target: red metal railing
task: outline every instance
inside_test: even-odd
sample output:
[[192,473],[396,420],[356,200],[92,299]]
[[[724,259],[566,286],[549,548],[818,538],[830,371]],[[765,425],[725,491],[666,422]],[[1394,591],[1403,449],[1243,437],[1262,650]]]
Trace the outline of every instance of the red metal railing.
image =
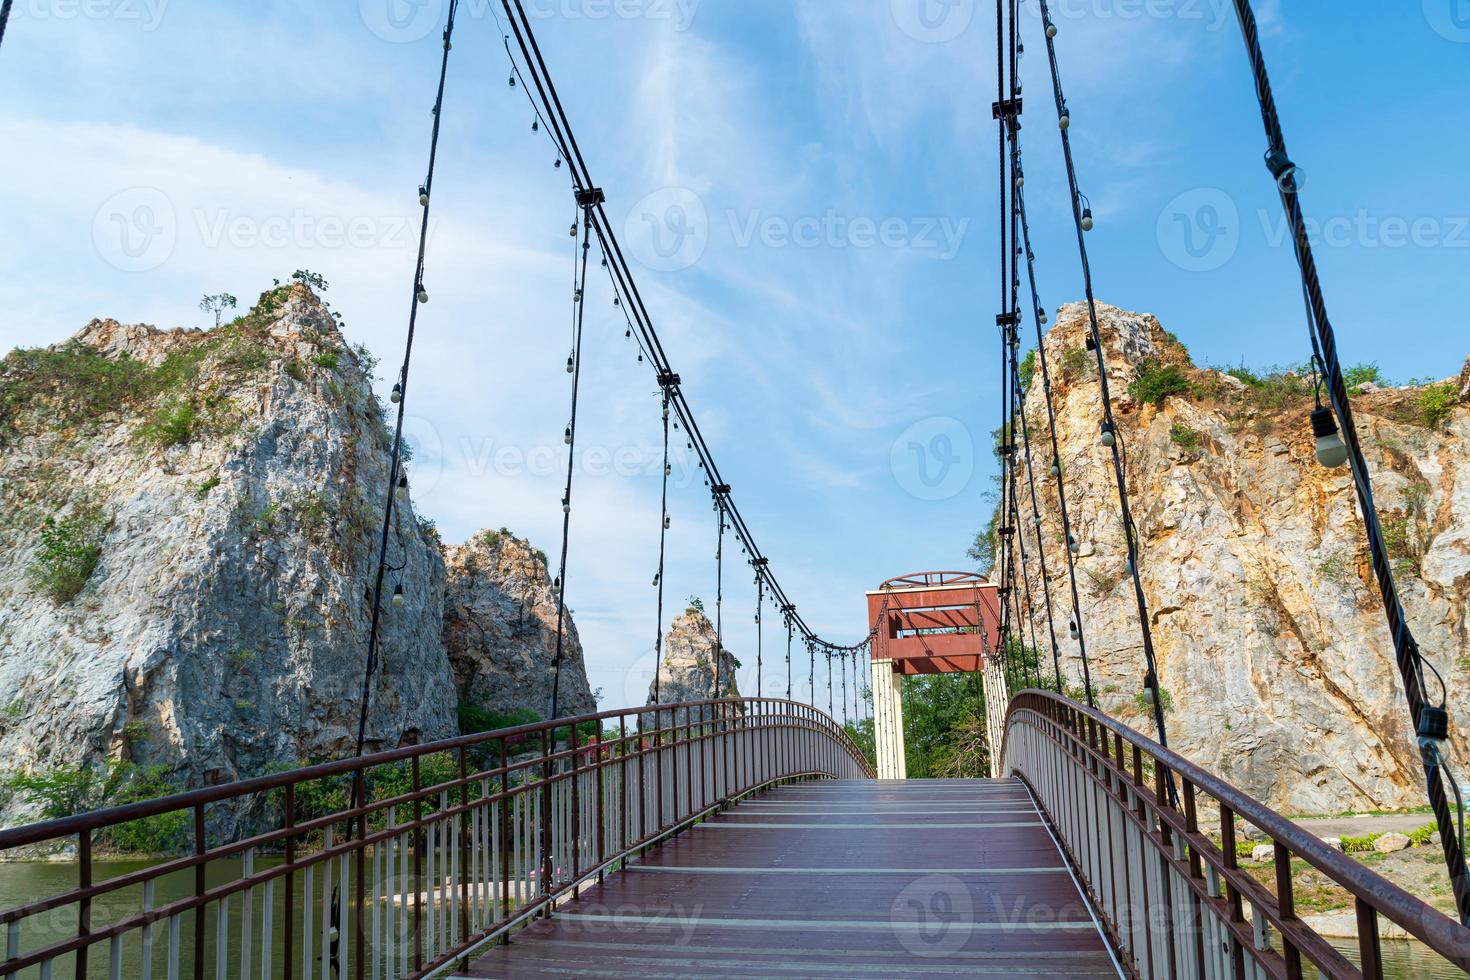
[[[1311,976],[1382,978],[1381,920],[1392,923],[1455,966],[1470,972],[1470,931],[1229,784],[1108,717],[1057,695],[1030,689],[1013,698],[1007,717],[1004,768],[1024,779],[1044,811],[1124,963],[1143,978],[1300,978],[1308,968]],[[1293,860],[1314,868],[1353,896],[1359,963],[1350,961],[1297,915]],[[1255,826],[1272,841],[1271,884],[1262,884],[1236,858],[1237,820]],[[1176,790],[1168,792],[1166,771],[1173,771]],[[1218,827],[1218,841],[1207,832],[1210,822]]]
[[[0,912],[7,943],[0,977],[179,977],[421,977],[449,967],[632,856],[754,790],[782,781],[814,777],[857,778],[873,776],[860,751],[826,713],[788,700],[748,698],[612,711],[469,736],[366,756],[0,832],[0,853],[77,842],[77,887]],[[191,853],[104,878],[93,845],[110,832],[142,819],[176,818],[191,829]],[[210,829],[224,811],[256,813],[256,831],[211,844]]]

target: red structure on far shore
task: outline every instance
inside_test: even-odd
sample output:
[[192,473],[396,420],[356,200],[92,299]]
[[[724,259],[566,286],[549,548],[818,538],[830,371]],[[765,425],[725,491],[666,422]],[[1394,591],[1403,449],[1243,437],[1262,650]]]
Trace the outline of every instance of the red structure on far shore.
[[893,673],[905,675],[979,671],[985,667],[985,656],[998,651],[1000,611],[998,589],[983,576],[972,572],[922,572],[889,579],[878,589],[867,593],[869,622],[877,625],[871,647],[872,661],[891,661]]

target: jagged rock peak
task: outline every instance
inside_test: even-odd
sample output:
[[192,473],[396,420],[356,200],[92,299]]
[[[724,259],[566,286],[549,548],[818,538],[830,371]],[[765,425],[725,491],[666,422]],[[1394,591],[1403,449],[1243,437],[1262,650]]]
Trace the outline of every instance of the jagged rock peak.
[[[165,769],[178,787],[215,783],[353,750],[371,604],[369,586],[387,488],[388,434],[369,382],[371,357],[347,346],[327,306],[305,285],[269,289],[251,311],[220,328],[172,330],[96,319],[63,345],[9,354],[0,375],[0,667],[0,752],[9,767],[43,772],[115,758]],[[396,507],[390,538],[396,570],[387,584],[404,587],[403,605],[385,609],[368,729],[369,750],[455,734],[452,674],[440,639],[444,572],[433,527],[416,519],[411,500]]]
[[[662,660],[657,679],[657,698],[654,685],[650,685],[647,704],[706,700],[713,696],[715,688],[715,652],[718,647],[715,628],[702,610],[692,605],[672,621],[664,640]],[[721,651],[720,668],[720,697],[740,698],[736,675],[741,663],[726,649]]]
[[[556,658],[557,598],[543,553],[503,528],[478,532],[466,544],[444,548],[447,573],[444,639],[460,701],[503,719],[529,712],[542,719],[551,711],[553,666]],[[596,701],[588,684],[582,647],[570,609],[565,615],[557,712],[559,717],[596,711]]]
[[[1216,371],[1193,365],[1184,346],[1153,317],[1098,304],[1099,321],[1138,533],[1140,562],[1173,748],[1275,807],[1304,814],[1390,808],[1420,803],[1423,778],[1387,627],[1372,574],[1350,473],[1317,464],[1308,417],[1313,405],[1310,379],[1291,372]],[[1402,388],[1361,378],[1352,402],[1406,614],[1422,649],[1453,691],[1470,687],[1466,611],[1470,606],[1470,369],[1454,380]],[[1055,409],[1060,462],[1078,550],[1076,566],[1092,676],[1102,709],[1143,730],[1152,729],[1140,687],[1144,664],[1109,451],[1101,446],[1095,356],[1085,349],[1086,306],[1068,303],[1045,339]],[[1031,582],[1038,582],[1043,545],[1053,583],[1066,584],[1066,573],[1043,385],[1033,382],[1025,402],[1043,520],[1038,543],[1027,526]],[[1077,644],[1060,635],[1068,684],[1080,690],[1081,668]],[[1052,587],[1053,620],[1064,624],[1073,616],[1068,589]],[[1469,748],[1459,727],[1452,740],[1460,753]]]

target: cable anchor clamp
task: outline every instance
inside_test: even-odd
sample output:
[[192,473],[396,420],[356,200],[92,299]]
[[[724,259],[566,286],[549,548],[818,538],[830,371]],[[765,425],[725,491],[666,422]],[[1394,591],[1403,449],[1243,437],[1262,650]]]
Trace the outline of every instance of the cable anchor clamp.
[[607,198],[602,188],[593,187],[576,191],[576,201],[578,205],[584,208],[594,207],[604,204]]

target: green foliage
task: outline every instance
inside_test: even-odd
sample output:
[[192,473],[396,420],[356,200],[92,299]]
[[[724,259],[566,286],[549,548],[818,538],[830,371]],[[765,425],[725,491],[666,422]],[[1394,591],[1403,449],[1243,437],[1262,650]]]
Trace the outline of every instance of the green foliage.
[[221,481],[221,477],[216,474],[202,481],[194,491],[196,498],[203,499],[207,497],[212,490],[220,485]]
[[[962,733],[977,712],[983,718],[984,706],[979,677],[973,674],[939,674],[903,677],[904,724],[908,777],[913,778],[939,778],[957,765],[956,755],[962,740]],[[982,767],[966,775],[977,776],[985,773]],[[988,767],[988,755],[981,761]]]
[[[17,772],[4,779],[5,788],[21,794],[27,802],[39,806],[43,819],[54,819],[102,808],[158,798],[178,791],[179,787],[169,778],[167,769],[161,766],[141,767],[129,762],[111,760],[105,768],[96,769],[86,766],[66,766],[31,773]],[[184,845],[190,814],[186,809],[132,821],[98,831],[98,846],[120,851],[157,853],[180,850]]]
[[201,300],[199,308],[214,315],[216,329],[220,326],[222,314],[225,309],[234,309],[238,303],[236,297],[228,293],[222,293],[216,294],[205,294]]
[[702,599],[694,595],[688,596],[687,611],[694,611],[703,614],[705,609]]
[[241,649],[229,655],[229,661],[232,667],[238,670],[242,670],[255,660],[256,656],[254,652],[248,649]]
[[1271,368],[1259,373],[1242,365],[1217,370],[1240,381],[1245,385],[1244,398],[1256,408],[1269,411],[1275,411],[1288,408],[1311,395],[1312,389],[1308,376],[1309,369],[1295,367]]
[[461,734],[475,734],[532,724],[541,720],[540,716],[534,711],[528,708],[517,709],[508,714],[500,714],[469,702],[460,702],[457,707],[458,720]]
[[998,501],[986,526],[978,532],[967,551],[967,556],[976,563],[978,572],[987,576],[993,569],[995,563],[997,530],[1001,513],[1001,509]]
[[1082,347],[1077,347],[1066,350],[1061,358],[1060,369],[1063,379],[1070,382],[1086,376],[1093,367],[1095,362],[1092,354]]
[[68,517],[47,517],[41,530],[41,541],[29,571],[30,584],[58,605],[69,602],[79,594],[90,578],[102,554],[102,543],[110,522],[99,508],[91,505],[78,506]]
[[298,382],[304,382],[306,379],[305,371],[300,361],[293,358],[286,363],[283,369],[287,376]]
[[1176,445],[1188,456],[1196,458],[1203,452],[1203,436],[1199,431],[1181,423],[1176,423],[1171,427],[1170,437],[1172,442]]
[[1458,395],[1454,383],[1444,383],[1425,388],[1419,395],[1420,420],[1426,428],[1438,428],[1448,421],[1458,400]]
[[0,382],[0,433],[10,434],[24,411],[44,398],[52,427],[61,429],[91,421],[117,410],[134,395],[151,371],[147,365],[128,357],[108,358],[92,347],[74,341],[56,350],[16,350],[5,358]]
[[338,367],[339,359],[337,352],[329,350],[320,353],[312,358],[312,363],[318,367],[329,370],[334,370]]
[[1020,362],[1018,377],[1023,391],[1028,391],[1032,382],[1037,366],[1037,350],[1032,348]]
[[1323,557],[1316,565],[1317,574],[1324,580],[1341,586],[1349,583],[1354,578],[1354,570],[1349,556],[1340,551],[1335,551]]
[[1355,396],[1361,394],[1365,385],[1369,384],[1380,385],[1384,383],[1379,367],[1376,363],[1354,365],[1343,370],[1344,380],[1350,396]]
[[139,720],[128,721],[123,725],[120,733],[125,742],[131,745],[148,741],[151,735],[151,731],[146,723]]
[[872,767],[876,768],[877,764],[876,753],[876,744],[874,722],[872,718],[863,718],[855,722],[849,721],[844,724],[844,730],[857,746]]
[[549,570],[549,561],[546,553],[541,549],[536,549],[535,554],[538,560],[543,567]]
[[279,518],[280,504],[272,501],[253,512],[245,514],[241,521],[243,533],[249,538],[258,539],[266,536],[275,529]]
[[189,442],[199,420],[199,413],[191,401],[171,401],[164,404],[156,415],[140,429],[140,434],[144,439],[164,448]]
[[1190,386],[1182,371],[1176,366],[1150,359],[1143,362],[1139,367],[1139,377],[1127,386],[1129,394],[1139,402],[1155,405],[1161,404],[1166,397],[1188,391]]
[[[1137,692],[1134,699],[1134,707],[1141,714],[1152,715],[1154,708],[1154,690],[1145,688]],[[1159,688],[1157,692],[1160,706],[1164,715],[1170,714],[1173,709],[1173,701],[1171,693],[1167,689]]]
[[306,285],[314,289],[318,292],[325,292],[328,288],[328,283],[321,275],[309,270],[297,270],[291,275],[292,280]]
[[1360,853],[1372,851],[1374,842],[1383,834],[1379,833],[1371,833],[1363,836],[1342,836],[1340,839],[1344,853]]

